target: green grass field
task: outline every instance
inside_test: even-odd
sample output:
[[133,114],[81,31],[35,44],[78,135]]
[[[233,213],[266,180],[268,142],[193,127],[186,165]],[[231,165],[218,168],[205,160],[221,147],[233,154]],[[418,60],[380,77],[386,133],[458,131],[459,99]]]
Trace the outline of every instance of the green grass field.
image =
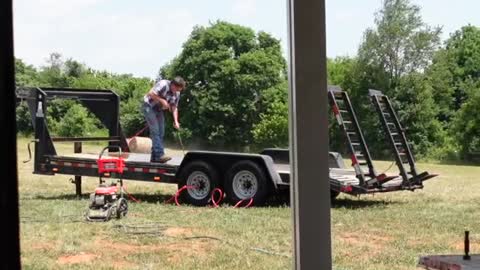
[[[129,202],[129,213],[126,218],[105,223],[85,223],[82,215],[88,206],[88,193],[95,189],[97,178],[84,178],[83,190],[85,194],[81,200],[75,198],[73,186],[66,175],[42,176],[32,174],[33,162],[23,163],[28,157],[26,147],[27,139],[19,139],[18,144],[21,239],[22,264],[24,269],[290,269],[292,265],[292,241],[290,208],[284,205],[258,208],[238,209],[226,206],[220,208],[177,206],[163,203],[177,190],[174,185],[125,181],[128,191],[142,202]],[[371,196],[354,197],[341,195],[332,207],[332,229],[334,269],[415,269],[419,256],[427,254],[463,253],[463,232],[467,229],[471,231],[472,253],[480,253],[480,167],[427,164],[418,163],[418,168],[441,175],[426,182],[423,190],[412,192],[396,192]],[[73,151],[73,144],[63,144],[56,147],[62,152]],[[101,149],[100,145],[84,146],[84,151],[96,153]],[[385,169],[392,163],[380,161],[376,163],[379,172]]]

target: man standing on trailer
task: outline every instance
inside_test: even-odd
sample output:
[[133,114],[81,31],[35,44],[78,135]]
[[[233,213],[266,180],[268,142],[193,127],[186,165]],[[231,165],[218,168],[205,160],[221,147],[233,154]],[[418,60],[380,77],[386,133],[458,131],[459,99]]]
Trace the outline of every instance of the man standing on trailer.
[[178,119],[178,104],[180,97],[180,92],[184,89],[186,84],[183,78],[178,76],[171,80],[158,80],[155,84],[144,97],[144,101],[142,105],[142,111],[148,125],[151,139],[152,141],[151,158],[150,162],[156,162],[165,163],[172,158],[165,155],[163,143],[165,124],[164,112],[168,110],[173,114],[173,124],[175,129],[179,129],[180,125]]

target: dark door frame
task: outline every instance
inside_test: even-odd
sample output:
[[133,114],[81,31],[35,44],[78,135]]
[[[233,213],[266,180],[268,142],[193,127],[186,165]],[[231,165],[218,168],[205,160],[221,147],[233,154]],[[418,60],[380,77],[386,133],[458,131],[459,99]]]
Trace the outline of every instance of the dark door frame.
[[0,124],[6,139],[2,141],[1,162],[3,169],[2,185],[0,189],[0,212],[2,216],[2,229],[0,232],[0,238],[4,244],[4,251],[0,253],[0,269],[20,269],[20,251],[19,228],[18,195],[17,161],[16,140],[15,94],[14,71],[13,30],[12,0],[0,1],[0,103]]

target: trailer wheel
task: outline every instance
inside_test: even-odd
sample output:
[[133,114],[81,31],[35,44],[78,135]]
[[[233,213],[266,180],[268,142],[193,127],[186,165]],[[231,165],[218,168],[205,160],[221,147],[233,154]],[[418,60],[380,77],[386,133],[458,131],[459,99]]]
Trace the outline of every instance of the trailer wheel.
[[269,187],[266,175],[263,169],[255,162],[248,160],[244,160],[236,163],[227,171],[224,186],[228,200],[233,204],[235,204],[242,200],[248,200],[253,197],[253,204],[258,205],[264,204],[267,196]]
[[179,182],[178,187],[179,189],[184,186],[191,186],[195,188],[188,189],[184,191],[179,195],[182,202],[197,206],[204,206],[208,204],[212,190],[218,186],[218,174],[215,168],[209,164],[205,162],[201,161],[194,161],[187,164],[182,170],[179,175]]

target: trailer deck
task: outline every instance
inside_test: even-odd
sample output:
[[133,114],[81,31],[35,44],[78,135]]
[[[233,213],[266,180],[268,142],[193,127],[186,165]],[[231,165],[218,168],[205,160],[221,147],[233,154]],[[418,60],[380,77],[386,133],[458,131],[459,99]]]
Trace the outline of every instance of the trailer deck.
[[[118,152],[111,152],[108,156],[113,157],[117,157],[121,156],[125,162],[125,167],[127,171],[139,171],[143,172],[147,171],[146,168],[148,168],[148,172],[154,172],[169,169],[177,171],[182,163],[184,156],[172,156],[172,159],[165,163],[154,163],[150,162],[150,154],[125,152],[120,155]],[[96,162],[99,157],[98,154],[90,153],[71,153],[73,154],[57,155],[50,156],[51,164],[56,165],[79,167],[90,167],[96,169]],[[290,164],[286,163],[277,163],[273,162],[273,167],[282,179],[287,179],[290,177]],[[348,176],[355,178],[355,173],[353,170],[345,169],[335,169],[334,175],[345,175],[343,178],[350,181],[355,181]],[[61,173],[58,167],[54,167],[56,173]],[[288,180],[283,183],[288,184]],[[90,166],[86,164],[91,164]]]
[[[121,156],[125,162],[127,170],[134,170],[135,168],[144,167],[155,168],[159,170],[167,168],[178,169],[183,161],[184,156],[172,156],[172,159],[165,163],[154,163],[150,162],[150,154],[125,152],[120,155],[116,152],[110,152],[108,156],[111,157],[117,157]],[[90,153],[73,153],[69,154],[51,156],[51,160],[55,162],[69,162],[73,164],[77,162],[96,163],[96,161],[99,157],[98,154]],[[353,185],[358,185],[358,180],[356,177],[355,170],[351,168],[330,168],[330,177],[339,181]],[[273,165],[275,171],[281,175],[285,175],[289,176],[291,171],[290,163],[278,163],[274,162]]]
[[[176,183],[174,176],[182,163],[184,156],[172,156],[172,159],[165,163],[154,163],[150,162],[150,154],[125,152],[120,155],[118,152],[110,152],[107,157],[117,157],[121,156],[124,159],[126,172],[123,178],[136,180],[140,179],[136,173],[148,174],[152,174],[152,177],[142,179],[146,181],[150,180],[152,181],[168,183]],[[71,154],[50,156],[52,167],[51,169],[57,173],[72,174],[71,170],[68,170],[68,167],[75,168],[92,168],[93,176],[98,176],[96,163],[99,157],[98,154],[90,153],[73,153]],[[359,181],[353,168],[330,168],[330,181],[341,187],[356,187],[360,185]],[[276,184],[284,185],[288,185],[290,176],[291,168],[289,163],[279,162],[273,162],[273,168],[283,181]],[[388,177],[396,177],[380,186],[388,190],[395,188],[400,188],[402,183],[402,178],[397,175],[388,175]],[[165,177],[170,170],[171,177]],[[381,192],[381,189],[375,189],[375,192]],[[89,174],[82,173],[87,177]]]
[[[172,156],[172,159],[165,163],[154,163],[150,162],[150,154],[142,153],[123,152],[121,155],[117,152],[109,152],[107,157],[122,157],[126,163],[134,165],[136,164],[147,165],[152,165],[162,167],[169,166],[176,167],[180,166],[184,156]],[[72,154],[67,154],[59,156],[52,156],[52,159],[64,160],[65,159],[91,160],[96,161],[99,157],[99,155],[94,153],[70,153]]]

